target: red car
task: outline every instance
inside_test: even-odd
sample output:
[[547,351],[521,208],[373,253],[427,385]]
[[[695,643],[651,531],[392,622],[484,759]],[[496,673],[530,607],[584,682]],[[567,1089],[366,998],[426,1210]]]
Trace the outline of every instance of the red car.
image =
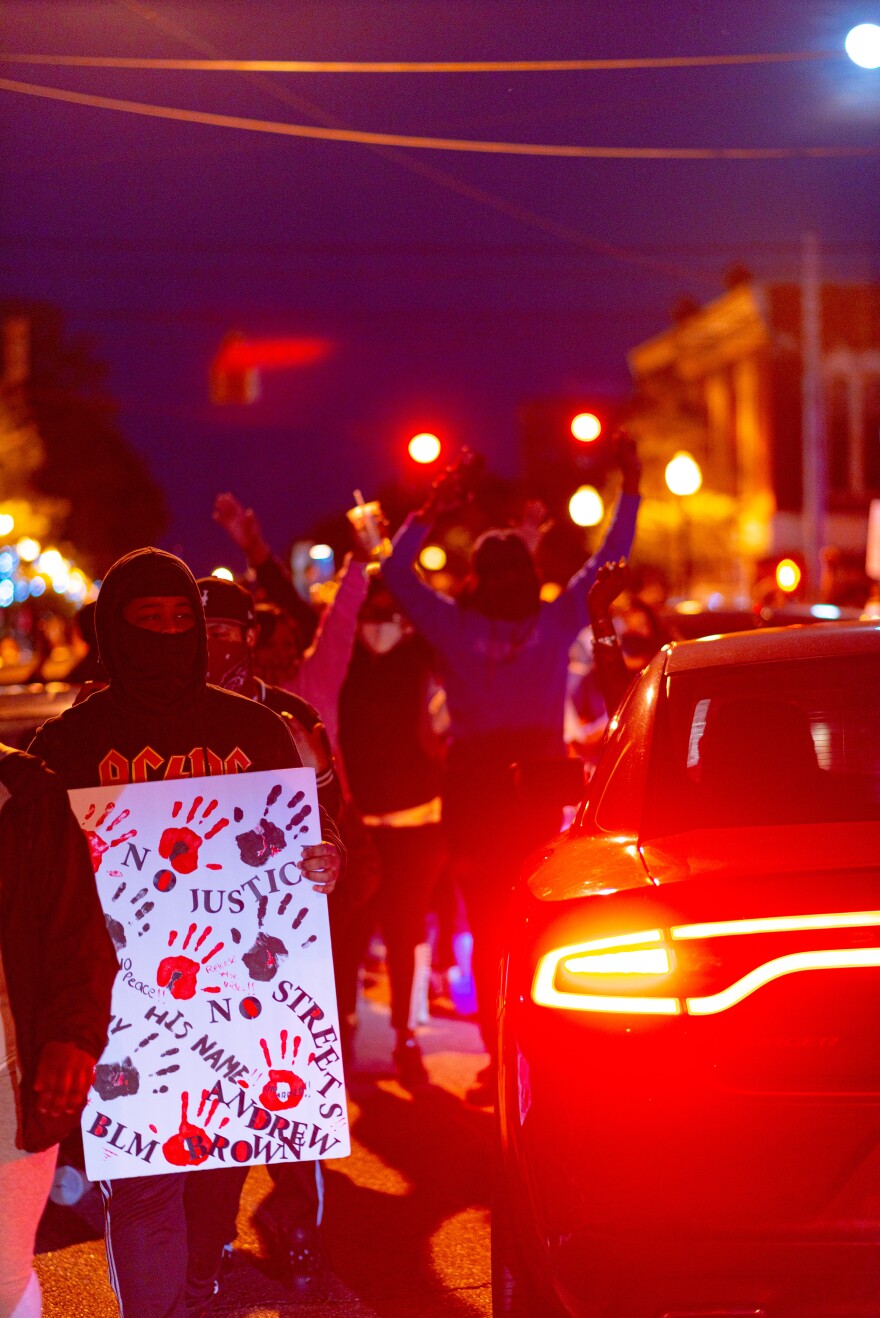
[[500,999],[499,1149],[493,1215],[494,1314],[594,1318],[744,1318],[880,1314],[880,623],[855,623],[753,631],[666,646],[635,682],[611,722],[588,800],[568,833],[549,843],[517,895],[509,932]]

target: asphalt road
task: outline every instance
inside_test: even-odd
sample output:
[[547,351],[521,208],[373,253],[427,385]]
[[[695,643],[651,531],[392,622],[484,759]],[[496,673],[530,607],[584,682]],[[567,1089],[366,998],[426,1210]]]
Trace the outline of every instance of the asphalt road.
[[[490,1314],[488,1201],[492,1111],[469,1106],[463,1098],[485,1060],[475,1024],[457,1019],[441,1000],[420,1036],[431,1084],[414,1096],[397,1084],[390,1061],[392,1038],[382,982],[362,999],[354,1062],[347,1076],[353,1149],[350,1158],[327,1161],[324,1238],[329,1267],[326,1276],[295,1295],[283,1286],[273,1269],[270,1253],[253,1217],[271,1182],[263,1169],[252,1169],[245,1189],[232,1270],[212,1312],[227,1318],[282,1318],[294,1314],[331,1315],[335,1318],[472,1318]],[[45,1250],[37,1256],[37,1267],[44,1295],[44,1318],[116,1318],[118,1310],[107,1280],[103,1241],[70,1211],[51,1210],[41,1233]]]

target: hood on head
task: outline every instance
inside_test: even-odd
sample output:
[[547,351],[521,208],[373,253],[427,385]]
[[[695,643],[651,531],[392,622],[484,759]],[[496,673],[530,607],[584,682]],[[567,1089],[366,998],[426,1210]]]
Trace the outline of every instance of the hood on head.
[[540,584],[531,554],[521,535],[514,530],[489,530],[477,540],[472,553],[472,583],[468,603],[489,618],[512,621],[517,621],[536,613],[540,605]]
[[186,678],[194,696],[205,684],[207,669],[207,641],[204,614],[200,593],[194,576],[184,562],[176,556],[155,548],[149,547],[133,551],[116,561],[103,579],[95,607],[95,627],[100,657],[112,684],[125,689],[126,672],[122,661],[124,630],[130,626],[123,620],[123,608],[133,599],[145,596],[183,596],[191,603],[195,619],[195,645],[191,671]]

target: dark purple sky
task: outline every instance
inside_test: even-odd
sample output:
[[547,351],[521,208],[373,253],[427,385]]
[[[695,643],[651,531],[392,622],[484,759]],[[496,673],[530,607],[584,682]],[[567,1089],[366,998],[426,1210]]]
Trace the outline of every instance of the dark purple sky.
[[[555,160],[411,151],[392,157],[360,145],[302,141],[156,120],[2,93],[0,295],[51,300],[100,342],[127,434],[166,489],[173,520],[166,541],[201,573],[228,556],[209,516],[215,491],[230,488],[257,508],[279,548],[316,518],[348,505],[354,485],[368,493],[393,471],[409,433],[425,426],[484,451],[497,471],[517,473],[517,406],[531,397],[627,388],[626,350],[667,325],[671,303],[684,292],[704,300],[720,292],[723,268],[741,260],[769,280],[796,276],[800,234],[813,227],[824,241],[829,276],[877,279],[880,268],[880,161],[690,162]],[[615,146],[787,146],[876,144],[880,138],[880,73],[859,70],[841,57],[793,65],[658,71],[457,75],[272,75],[67,69],[8,64],[0,76],[113,97],[269,119],[438,136]],[[7,52],[112,55],[343,59],[551,59],[840,49],[850,25],[880,18],[878,0],[502,0],[195,0],[7,0],[0,12],[0,48]],[[230,328],[255,337],[318,335],[334,341],[328,360],[299,372],[267,376],[258,405],[220,410],[208,402],[207,366]],[[458,182],[488,194],[479,201],[455,189]],[[572,232],[571,240],[541,226],[547,220]],[[601,253],[607,244],[625,249],[629,260]]]

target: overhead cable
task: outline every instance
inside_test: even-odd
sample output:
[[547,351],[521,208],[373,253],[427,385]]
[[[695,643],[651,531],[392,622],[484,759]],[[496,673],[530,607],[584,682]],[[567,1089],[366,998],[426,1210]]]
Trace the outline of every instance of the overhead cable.
[[[581,252],[630,265],[652,274],[687,281],[693,278],[693,271],[588,234],[579,226],[564,225],[533,209],[482,186],[478,187],[439,166],[436,156],[371,143],[366,148],[372,155],[415,177],[426,181],[448,193],[464,198],[477,206],[505,216],[528,228],[574,244]],[[348,128],[347,123],[331,110],[296,91],[285,81],[279,81],[267,74],[239,72],[236,76],[251,87],[256,87],[277,102],[304,112],[319,124],[329,128]],[[117,0],[125,9],[153,26],[158,32],[182,42],[202,58],[223,59],[223,52],[200,34],[193,32],[139,0]]]
[[211,58],[207,59],[1,53],[0,62],[58,67],[80,67],[117,69],[349,74],[428,73],[488,73],[601,71],[756,65],[805,62],[839,57],[839,51],[828,50],[685,56],[541,60],[434,61],[337,61]]
[[172,107],[76,92],[65,89],[0,78],[0,90],[51,100],[169,120],[305,139],[467,153],[559,158],[670,160],[770,160],[816,158],[855,158],[880,156],[880,145],[733,148],[653,147],[617,147],[487,141],[372,132],[331,128],[241,117]]

